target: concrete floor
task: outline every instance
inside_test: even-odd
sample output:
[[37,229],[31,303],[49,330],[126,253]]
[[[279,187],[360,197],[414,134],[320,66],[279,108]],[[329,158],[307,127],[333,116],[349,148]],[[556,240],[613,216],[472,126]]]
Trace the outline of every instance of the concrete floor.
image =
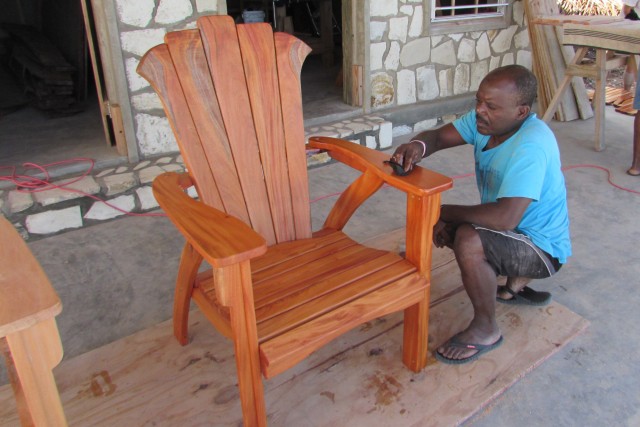
[[46,113],[31,106],[26,106],[0,118],[0,158],[3,165],[15,165],[25,162],[45,163],[60,161],[66,159],[71,155],[75,157],[92,157],[98,159],[114,159],[120,157],[114,147],[108,147],[102,125],[99,106],[96,97],[92,96],[83,103],[84,110],[77,114],[60,117],[50,117]]
[[[640,321],[638,285],[640,274],[636,245],[640,238],[637,214],[640,203],[639,195],[619,190],[607,183],[605,171],[584,167],[566,171],[574,255],[556,277],[532,284],[535,288],[550,291],[556,300],[592,323],[586,333],[578,337],[504,393],[466,424],[476,426],[550,425],[559,426],[640,425],[640,366],[635,359],[640,350],[635,327]],[[63,303],[63,313],[57,318],[67,359],[170,318],[173,283],[183,240],[165,218],[126,218],[36,241],[29,245],[48,274]],[[595,165],[609,169],[614,183],[640,192],[640,179],[624,174],[630,163],[633,118],[616,113],[607,106],[607,149],[599,154],[593,150],[594,120],[552,124],[560,144],[564,166]],[[394,190],[384,188],[358,211],[345,230],[358,240],[401,227],[404,223],[404,198]],[[327,196],[312,203],[314,229],[319,227],[336,196],[356,174],[342,165],[331,164],[309,171],[312,200]],[[436,155],[422,162],[424,166],[454,177],[473,172],[471,147],[459,147]],[[476,203],[478,199],[473,177],[456,178],[454,188],[443,195],[443,203]],[[395,143],[406,141],[404,137],[395,139]]]

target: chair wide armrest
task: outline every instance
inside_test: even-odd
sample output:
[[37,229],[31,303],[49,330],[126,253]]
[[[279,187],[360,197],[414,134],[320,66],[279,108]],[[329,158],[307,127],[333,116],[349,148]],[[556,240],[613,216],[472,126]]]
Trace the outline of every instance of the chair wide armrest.
[[389,155],[345,140],[327,137],[311,137],[308,144],[309,148],[325,150],[333,158],[353,168],[363,172],[368,171],[373,173],[387,184],[404,192],[418,196],[423,196],[442,192],[452,187],[453,183],[451,178],[416,165],[411,173],[405,176],[399,176],[394,174],[391,167],[383,162],[389,159]]
[[191,181],[187,174],[180,174],[169,172],[158,176],[153,183],[153,192],[156,199],[169,218],[185,237],[188,242],[213,266],[219,268],[245,261],[265,253],[267,249],[266,240],[242,221],[223,212],[198,201],[194,200],[185,193],[184,189],[190,185]]

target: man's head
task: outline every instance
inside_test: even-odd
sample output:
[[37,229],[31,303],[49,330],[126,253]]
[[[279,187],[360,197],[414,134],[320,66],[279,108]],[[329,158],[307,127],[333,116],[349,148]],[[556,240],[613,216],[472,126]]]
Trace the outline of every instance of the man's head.
[[537,84],[535,76],[526,68],[518,65],[510,65],[495,69],[482,80],[476,96],[476,114],[479,133],[486,135],[493,135],[503,141],[514,133],[528,116],[537,92]]

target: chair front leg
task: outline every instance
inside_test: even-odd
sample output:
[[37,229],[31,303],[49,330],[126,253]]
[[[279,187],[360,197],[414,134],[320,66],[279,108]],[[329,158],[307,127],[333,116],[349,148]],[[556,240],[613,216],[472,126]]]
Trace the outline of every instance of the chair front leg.
[[419,197],[411,194],[407,195],[406,255],[406,259],[417,267],[419,272],[427,281],[428,285],[420,302],[406,309],[404,313],[403,362],[408,369],[418,372],[426,366],[427,358],[429,314],[431,275],[431,256],[433,228],[440,215],[440,193],[432,195]]
[[185,345],[189,342],[188,335],[188,322],[190,303],[195,280],[203,258],[193,247],[190,243],[186,243],[182,252],[179,269],[176,281],[176,285],[174,293],[173,321],[174,335],[181,345]]
[[245,426],[266,426],[266,412],[262,379],[260,365],[258,339],[250,264],[250,260],[226,267],[214,269],[214,278],[217,296],[223,304],[230,308],[231,326],[234,344],[239,390],[243,414],[243,421]]

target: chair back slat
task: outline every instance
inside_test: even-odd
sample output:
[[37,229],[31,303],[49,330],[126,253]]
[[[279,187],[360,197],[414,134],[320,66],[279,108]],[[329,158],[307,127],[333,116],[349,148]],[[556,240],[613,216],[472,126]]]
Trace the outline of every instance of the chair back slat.
[[267,192],[272,213],[277,242],[294,240],[295,234],[291,195],[289,183],[287,157],[284,141],[284,132],[273,33],[269,24],[263,23],[250,25],[237,25],[238,35],[242,56],[246,80],[263,169],[267,184]]
[[302,99],[300,80],[300,75],[303,61],[312,50],[298,39],[286,33],[278,32],[274,34],[276,51],[279,85],[280,89],[287,159],[288,159],[289,175],[296,239],[311,238],[311,222],[309,204],[309,195],[307,167],[305,150],[300,149],[300,145],[305,139],[305,134],[303,122]]
[[195,183],[196,189],[201,199],[209,205],[222,210],[224,207],[213,176],[204,150],[191,115],[187,100],[181,87],[168,47],[164,44],[155,47],[145,54],[136,71],[148,80],[162,101],[165,111],[177,140],[186,166]]
[[212,83],[199,31],[195,30],[168,33],[165,40],[169,49],[175,68],[179,70],[178,76],[184,96],[189,100],[208,100],[204,102],[190,102],[189,107],[199,139],[184,142],[189,145],[196,145],[202,147],[208,164],[202,166],[210,169],[223,205],[226,212],[250,224],[249,217],[238,175],[220,111],[215,89]]
[[262,169],[258,144],[246,82],[244,77],[242,59],[235,24],[232,18],[227,16],[199,18],[198,23],[211,75],[216,90],[225,128],[242,188],[245,202],[251,219],[251,226],[264,237],[269,245],[276,242],[272,216],[267,195],[265,178]]

